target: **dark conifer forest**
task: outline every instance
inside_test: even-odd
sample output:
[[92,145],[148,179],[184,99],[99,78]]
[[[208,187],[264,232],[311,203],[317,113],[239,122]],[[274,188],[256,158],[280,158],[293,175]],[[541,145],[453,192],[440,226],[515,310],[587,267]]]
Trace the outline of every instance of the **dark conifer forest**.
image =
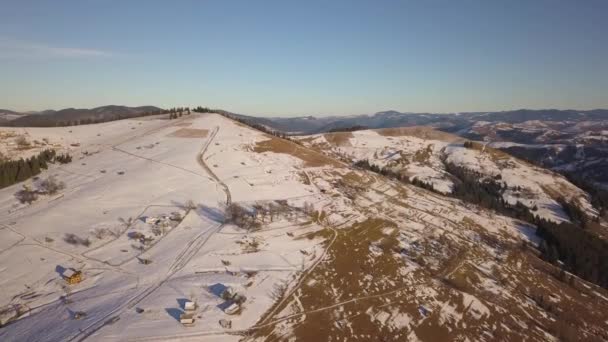
[[18,160],[9,160],[0,162],[0,189],[26,180],[41,173],[41,170],[48,168],[48,164],[56,162],[62,164],[68,163],[72,161],[72,157],[68,154],[58,154],[53,150],[47,149],[32,157],[24,159],[22,158]]

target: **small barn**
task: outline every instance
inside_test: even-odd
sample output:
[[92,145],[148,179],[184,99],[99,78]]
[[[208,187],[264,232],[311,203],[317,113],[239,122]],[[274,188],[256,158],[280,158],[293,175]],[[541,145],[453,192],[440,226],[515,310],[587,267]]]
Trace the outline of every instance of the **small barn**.
[[193,325],[195,321],[193,313],[184,313],[180,314],[180,323],[187,326],[189,325]]
[[77,270],[71,269],[67,269],[63,274],[63,278],[65,279],[67,283],[71,285],[76,284],[81,282],[83,278],[82,272]]
[[187,311],[193,311],[197,309],[197,304],[195,302],[191,301],[186,301],[184,304],[184,310]]
[[229,315],[233,315],[239,312],[241,308],[239,304],[235,303],[232,303],[232,304],[224,309],[224,312]]

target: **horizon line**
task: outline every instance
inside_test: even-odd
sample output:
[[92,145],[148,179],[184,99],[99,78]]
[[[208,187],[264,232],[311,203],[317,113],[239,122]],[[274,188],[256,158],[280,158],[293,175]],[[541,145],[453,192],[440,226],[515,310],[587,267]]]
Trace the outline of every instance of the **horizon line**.
[[[572,111],[587,112],[601,110],[608,110],[608,108],[592,108],[586,109],[564,108],[552,108],[548,107],[534,108],[525,108],[525,107],[514,109],[492,110],[479,110],[463,111],[443,112],[421,111],[404,111],[392,109],[383,110],[365,113],[351,114],[261,114],[257,113],[253,114],[245,114],[238,111],[233,111],[220,108],[213,108],[213,106],[201,106],[216,110],[229,112],[233,114],[260,117],[283,118],[314,117],[327,117],[356,116],[371,115],[388,112],[395,112],[401,114],[421,114],[444,115],[453,115],[473,113],[499,113],[521,111],[541,111],[545,110],[566,111]],[[59,109],[53,109],[49,108],[41,110],[20,110],[4,108],[0,108],[0,111],[8,111],[20,114],[32,114],[41,113],[47,111],[59,111],[69,109],[74,109],[89,110],[112,106],[133,108],[142,107],[155,107],[163,110],[176,107],[187,107],[191,109],[202,105],[179,105],[165,106],[161,107],[157,105],[131,105],[109,104],[105,105],[88,107],[66,107]]]

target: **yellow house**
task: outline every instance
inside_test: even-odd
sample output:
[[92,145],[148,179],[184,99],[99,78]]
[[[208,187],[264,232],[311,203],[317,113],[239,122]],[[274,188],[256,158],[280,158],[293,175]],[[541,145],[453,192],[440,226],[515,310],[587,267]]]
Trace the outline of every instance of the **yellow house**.
[[63,276],[67,283],[71,285],[76,284],[81,282],[83,278],[82,276],[82,272],[80,271],[75,270],[71,269],[69,269],[64,272]]

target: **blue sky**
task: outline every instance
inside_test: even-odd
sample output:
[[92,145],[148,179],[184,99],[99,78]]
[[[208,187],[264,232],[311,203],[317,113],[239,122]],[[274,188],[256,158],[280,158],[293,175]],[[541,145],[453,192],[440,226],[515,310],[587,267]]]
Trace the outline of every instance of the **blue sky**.
[[138,1],[134,0],[10,1],[0,0],[0,108],[24,110],[58,109],[68,107],[91,107],[108,104],[175,106],[203,105],[247,114],[292,116],[297,115],[362,114],[390,109],[415,112],[491,111],[524,108],[608,108],[608,1],[598,0],[573,1],[550,0],[472,1],[289,1]]

